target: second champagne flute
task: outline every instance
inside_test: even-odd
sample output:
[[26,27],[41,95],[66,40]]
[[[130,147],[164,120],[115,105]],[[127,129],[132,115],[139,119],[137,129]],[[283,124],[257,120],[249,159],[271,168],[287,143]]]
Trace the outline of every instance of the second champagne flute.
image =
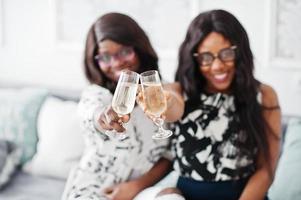
[[[137,93],[139,78],[139,74],[135,72],[129,70],[125,70],[121,72],[116,89],[113,96],[112,105],[113,110],[117,113],[119,117],[131,113],[135,105],[136,93]],[[127,136],[125,133],[121,133],[118,137],[120,138],[118,139],[123,139]]]
[[172,135],[172,131],[163,128],[164,121],[161,117],[161,116],[166,109],[167,107],[167,102],[161,83],[158,71],[154,70],[149,70],[151,71],[147,71],[140,74],[140,78],[141,82],[144,101],[147,111],[154,117],[153,121],[158,127],[158,131],[151,137],[154,139],[164,139],[169,137]]

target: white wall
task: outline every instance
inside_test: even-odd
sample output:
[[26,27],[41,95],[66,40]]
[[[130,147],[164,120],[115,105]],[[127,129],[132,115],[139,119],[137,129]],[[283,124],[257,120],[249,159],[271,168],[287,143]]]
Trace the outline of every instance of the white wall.
[[216,8],[222,8],[232,12],[242,23],[249,34],[252,49],[256,58],[256,75],[264,82],[271,84],[279,94],[281,105],[285,114],[294,114],[301,115],[301,107],[298,102],[301,102],[301,29],[295,25],[301,18],[299,11],[301,7],[301,2],[292,0],[254,0],[250,1],[230,0],[109,0],[0,0],[0,82],[11,82],[31,84],[37,84],[50,87],[81,89],[87,84],[83,75],[81,65],[84,40],[88,28],[95,18],[108,11],[119,11],[127,13],[137,20],[149,35],[161,59],[160,64],[163,77],[168,80],[173,79],[177,58],[177,51],[191,19],[201,11]]
[[70,87],[74,88],[82,86],[84,83],[80,66],[80,58],[81,54],[79,51],[58,49],[54,40],[55,34],[53,14],[53,10],[50,6],[50,1],[42,0],[30,0],[26,1],[18,0],[2,0],[2,8],[1,13],[3,17],[2,23],[3,43],[0,49],[0,81],[15,81],[25,83],[32,83],[62,87]]

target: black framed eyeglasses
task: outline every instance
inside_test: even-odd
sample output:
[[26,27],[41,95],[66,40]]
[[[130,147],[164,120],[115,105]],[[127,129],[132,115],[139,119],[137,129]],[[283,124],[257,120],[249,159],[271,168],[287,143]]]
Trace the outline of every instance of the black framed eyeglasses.
[[133,47],[122,47],[118,52],[114,54],[104,53],[96,55],[94,58],[100,65],[109,66],[111,65],[113,60],[116,59],[121,61],[125,61],[130,60],[132,59],[135,53]]
[[215,55],[214,54],[210,52],[198,53],[194,53],[193,55],[196,59],[196,60],[201,67],[211,66],[212,64],[216,58],[220,59],[222,62],[226,62],[235,60],[236,56],[235,49],[238,47],[236,46],[235,45],[230,47],[222,49]]

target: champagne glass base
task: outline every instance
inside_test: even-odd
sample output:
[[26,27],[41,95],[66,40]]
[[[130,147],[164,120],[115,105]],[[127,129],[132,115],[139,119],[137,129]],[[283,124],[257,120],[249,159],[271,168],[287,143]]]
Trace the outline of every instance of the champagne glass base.
[[164,130],[164,132],[158,132],[154,135],[152,137],[153,140],[157,140],[166,139],[172,135],[174,133],[172,131],[168,130]]
[[125,132],[118,132],[114,130],[110,131],[106,131],[106,132],[105,134],[111,138],[117,139],[120,140],[124,140],[128,138],[130,136]]
[[126,133],[115,133],[115,138],[117,138],[119,140],[126,140],[124,139],[128,138],[128,134]]
[[124,132],[119,132],[115,131],[113,132],[114,134],[114,138],[118,139],[119,140],[124,140],[130,136],[128,134]]

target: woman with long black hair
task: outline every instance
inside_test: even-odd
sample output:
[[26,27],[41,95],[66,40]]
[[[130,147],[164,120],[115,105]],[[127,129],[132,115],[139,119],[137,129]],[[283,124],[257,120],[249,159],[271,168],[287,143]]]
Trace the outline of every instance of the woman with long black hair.
[[[96,20],[91,26],[88,32],[84,55],[84,69],[86,77],[91,84],[83,91],[78,108],[78,112],[86,147],[80,162],[70,173],[63,196],[62,200],[90,200],[116,199],[131,200],[143,189],[157,182],[166,173],[170,166],[170,162],[165,158],[168,140],[155,141],[151,138],[156,130],[154,123],[147,117],[139,106],[135,106],[131,114],[120,116],[112,109],[112,99],[119,77],[123,70],[128,70],[138,73],[150,70],[158,70],[158,57],[150,42],[149,38],[136,21],[127,15],[120,13],[107,13]],[[170,92],[169,97],[173,104],[168,104],[165,114],[168,121],[172,121],[184,112],[179,112],[179,107],[183,107],[183,102],[176,93]],[[126,138],[113,137],[110,133],[112,129],[122,134],[126,133]],[[121,122],[127,122],[126,130]]]
[[182,91],[186,98],[184,115],[175,125],[175,130],[172,142],[172,147],[174,154],[174,169],[180,174],[177,184],[177,189],[168,189],[157,195],[165,199],[164,194],[177,193],[182,195],[189,200],[219,200],[223,199],[232,200],[260,200],[267,199],[267,192],[272,182],[279,154],[279,146],[281,127],[281,115],[276,93],[271,87],[261,82],[254,77],[254,69],[253,56],[246,31],[237,19],[229,12],[222,10],[212,10],[198,15],[190,25],[185,39],[180,48],[178,68],[176,74],[176,81],[180,83]]

